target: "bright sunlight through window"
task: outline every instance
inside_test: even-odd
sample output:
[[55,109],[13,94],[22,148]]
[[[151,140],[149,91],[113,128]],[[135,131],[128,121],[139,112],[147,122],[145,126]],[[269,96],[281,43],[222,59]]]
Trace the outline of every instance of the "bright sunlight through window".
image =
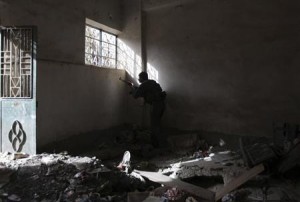
[[[117,36],[118,32],[113,29],[89,19],[86,19],[85,36],[85,64],[97,66],[101,67],[122,69],[126,70],[129,75],[133,78],[137,80],[138,79],[138,75],[142,70],[142,58],[138,55],[127,45],[121,40]],[[158,72],[153,66],[148,63],[147,66],[147,71],[149,78],[154,80],[158,82]],[[103,30],[110,30],[113,34],[109,33]]]
[[115,35],[108,33],[96,28],[86,25],[85,48],[85,64],[95,65],[96,66],[112,68],[116,68],[116,45],[117,38]]

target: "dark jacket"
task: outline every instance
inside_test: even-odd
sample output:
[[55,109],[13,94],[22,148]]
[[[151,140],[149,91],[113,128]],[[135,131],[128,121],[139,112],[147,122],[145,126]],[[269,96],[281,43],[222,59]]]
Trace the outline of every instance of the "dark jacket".
[[154,104],[152,103],[155,102],[163,101],[165,96],[165,92],[163,92],[161,87],[156,81],[152,80],[145,80],[139,87],[135,87],[133,92],[133,96],[134,98],[143,97],[146,103],[150,104]]

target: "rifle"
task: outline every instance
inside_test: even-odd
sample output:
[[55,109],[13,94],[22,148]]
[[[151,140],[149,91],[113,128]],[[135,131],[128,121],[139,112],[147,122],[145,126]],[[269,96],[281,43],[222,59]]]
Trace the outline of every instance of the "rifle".
[[125,83],[131,87],[135,85],[131,82],[126,80],[125,80],[120,77],[119,76],[119,80]]

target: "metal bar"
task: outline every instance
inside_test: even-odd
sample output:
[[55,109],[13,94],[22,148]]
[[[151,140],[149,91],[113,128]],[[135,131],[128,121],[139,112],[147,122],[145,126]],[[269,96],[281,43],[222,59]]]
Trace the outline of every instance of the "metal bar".
[[2,55],[2,49],[4,48],[2,42],[5,42],[1,40],[3,39],[2,38],[3,34],[3,30],[0,30],[0,112],[1,116],[0,117],[1,117],[0,124],[0,152],[2,152],[2,98],[1,100],[2,94],[2,75],[4,72],[3,73],[1,72],[5,70],[2,70],[2,59],[3,57],[3,62],[5,62],[4,59],[4,55]]
[[100,57],[100,66],[102,66],[103,59],[102,58],[102,30],[98,30],[100,31],[100,41],[99,45]]
[[20,30],[20,38],[19,53],[19,71],[20,85],[20,89],[19,87],[20,91],[20,97],[25,97],[23,96],[22,95],[22,71],[21,73],[22,67],[22,62],[23,64],[22,58],[23,60],[22,51],[22,39],[21,41],[22,37],[22,30]]
[[9,89],[9,97],[11,97],[11,85],[12,71],[12,45],[11,34],[11,30],[10,33],[10,41],[9,39],[10,45],[10,75],[9,80],[10,84]]
[[[12,93],[14,97],[17,97],[17,93],[16,95],[15,90],[17,86],[17,81],[16,83],[17,77],[17,70],[18,72],[17,67],[17,47],[13,40],[12,39],[13,43],[14,56],[13,71],[14,69],[13,73],[13,77],[11,79],[12,83],[16,84],[13,86],[11,86]],[[12,32],[13,34],[13,38],[14,36],[14,32]]]
[[28,80],[29,84],[28,95],[29,97],[33,97],[33,86],[34,82],[33,78],[34,76],[33,74],[35,73],[33,65],[33,61],[32,61],[34,57],[34,51],[33,47],[34,45],[33,41],[34,43],[33,34],[33,29],[31,29],[31,38],[30,43],[31,41],[30,48],[30,67],[31,67],[30,71],[30,75]]
[[[1,66],[5,64],[2,64],[2,60],[3,58],[3,63],[5,62],[4,59],[4,54],[3,49],[4,47],[2,43],[5,41],[2,40],[3,34],[3,30],[0,30],[0,100],[1,102],[2,92],[2,80],[3,82],[2,75],[3,75],[4,71],[3,66]],[[0,127],[0,152],[2,151],[1,146],[2,143],[1,138],[1,124]],[[1,108],[1,103],[0,106]],[[2,72],[3,70],[3,73]]]
[[[21,66],[21,70],[22,70],[21,73],[21,78],[20,76],[21,84],[21,97],[27,97],[26,90],[26,78],[25,80],[26,76],[24,74],[24,67],[26,64],[26,51],[24,47],[24,46],[21,45],[20,49],[22,54],[20,54],[20,63],[22,64]],[[23,32],[21,32],[22,37],[22,39],[25,34],[26,30],[23,30]],[[24,41],[26,40],[25,38]]]

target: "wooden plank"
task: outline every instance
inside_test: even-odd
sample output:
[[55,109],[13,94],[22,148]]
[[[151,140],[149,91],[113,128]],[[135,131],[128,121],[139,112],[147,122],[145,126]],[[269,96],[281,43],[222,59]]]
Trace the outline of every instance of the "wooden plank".
[[216,194],[216,201],[220,200],[220,199],[228,193],[239,187],[241,185],[248,181],[252,178],[254,177],[263,171],[264,171],[264,167],[263,164],[260,164],[256,166],[245,172],[236,178],[235,178],[232,180],[227,184],[219,191]]
[[152,181],[163,184],[167,186],[173,187],[177,187],[179,189],[190,193],[203,199],[209,200],[210,201],[214,201],[215,199],[215,193],[211,191],[182,181],[178,179],[174,179],[157,172],[151,172],[145,171],[135,170],[133,171],[147,178]]

